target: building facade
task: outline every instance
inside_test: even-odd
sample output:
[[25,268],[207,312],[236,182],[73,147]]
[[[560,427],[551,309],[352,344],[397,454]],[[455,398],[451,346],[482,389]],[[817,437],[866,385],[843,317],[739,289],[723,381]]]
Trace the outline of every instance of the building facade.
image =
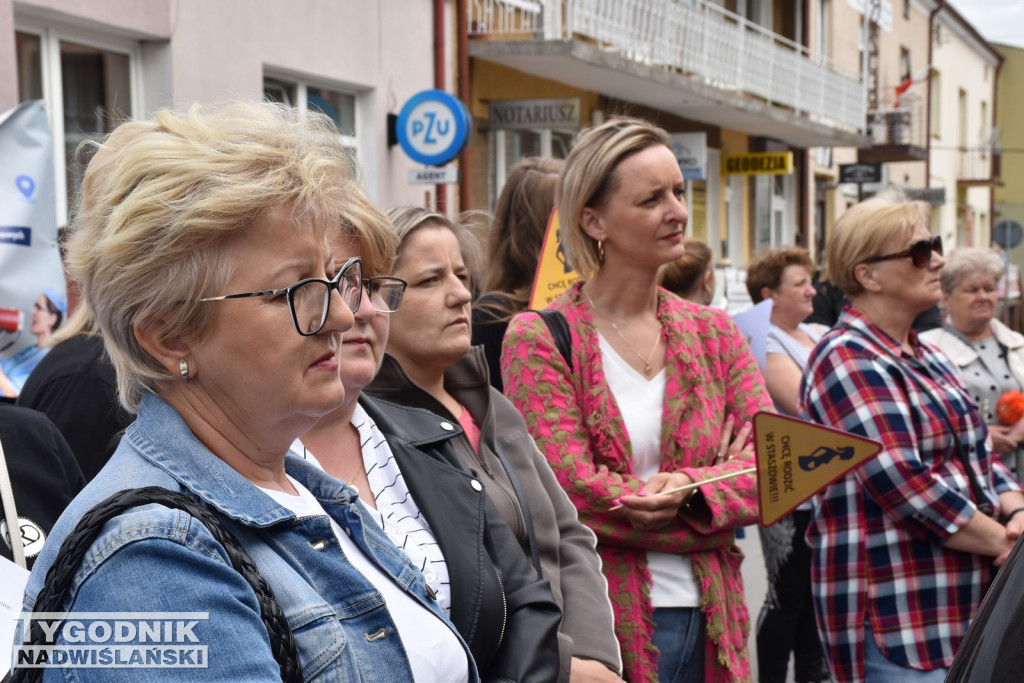
[[999,182],[999,160],[996,154],[995,104],[998,96],[997,79],[1003,59],[1000,53],[948,4],[943,4],[935,11],[932,23],[929,132],[929,187],[944,192],[945,202],[932,208],[932,228],[950,244],[968,246],[990,246],[992,237],[994,198],[993,189]]
[[364,0],[343,2],[255,0],[145,0],[0,0],[0,112],[28,99],[45,99],[55,140],[58,225],[64,225],[73,209],[75,191],[84,163],[75,152],[81,140],[100,137],[125,117],[147,117],[160,108],[185,108],[195,102],[207,104],[234,99],[269,98],[323,111],[337,120],[345,143],[357,162],[370,195],[383,204],[435,204],[435,186],[410,184],[408,171],[416,165],[397,147],[388,144],[388,114],[395,114],[410,95],[435,85],[435,61],[450,65],[452,47],[432,29],[437,22],[450,34],[453,23],[452,3],[417,0]]
[[588,0],[475,0],[468,4],[470,104],[476,132],[470,146],[471,167],[488,171],[474,173],[467,197],[473,208],[489,208],[503,185],[505,172],[518,157],[534,154],[564,157],[577,130],[620,113],[652,119],[670,133],[688,179],[687,196],[691,214],[689,234],[707,242],[722,262],[742,268],[752,253],[773,245],[810,243],[813,205],[808,198],[813,186],[807,151],[813,148],[854,147],[867,144],[864,92],[858,73],[807,47],[815,16],[808,2],[756,0],[595,2]]

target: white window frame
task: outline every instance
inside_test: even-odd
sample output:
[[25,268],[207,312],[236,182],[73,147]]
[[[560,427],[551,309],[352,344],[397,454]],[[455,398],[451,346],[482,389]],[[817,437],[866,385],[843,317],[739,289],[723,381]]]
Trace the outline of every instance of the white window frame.
[[128,72],[131,92],[125,113],[128,117],[139,118],[144,102],[141,46],[138,41],[120,39],[85,29],[35,20],[15,19],[15,31],[39,36],[40,42],[40,54],[43,95],[52,136],[56,214],[57,226],[64,226],[68,224],[69,212],[67,196],[67,170],[65,164],[65,139],[60,42],[69,42],[92,48],[127,55],[129,62]]
[[[507,169],[509,165],[507,161],[505,138],[507,132],[523,132],[523,130],[514,130],[498,129],[491,131],[493,135],[490,142],[491,148],[489,155],[489,163],[493,164],[493,177],[496,184],[489,200],[493,206],[507,181]],[[554,157],[553,150],[553,133],[567,134],[574,137],[579,131],[572,129],[527,129],[525,130],[539,136],[539,156],[546,157]]]
[[308,88],[322,88],[353,96],[355,100],[355,135],[340,135],[339,139],[344,147],[353,149],[361,174],[362,185],[371,200],[377,200],[377,161],[373,90],[368,86],[316,78],[296,72],[274,69],[265,67],[263,73],[263,81],[279,81],[295,87],[296,102],[291,103],[304,118],[308,111]]

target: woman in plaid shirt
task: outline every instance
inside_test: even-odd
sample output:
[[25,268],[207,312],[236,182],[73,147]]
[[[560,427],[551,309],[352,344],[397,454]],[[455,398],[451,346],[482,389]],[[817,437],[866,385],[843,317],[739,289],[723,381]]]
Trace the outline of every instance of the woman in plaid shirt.
[[885,194],[852,207],[837,221],[826,254],[830,278],[852,299],[834,328],[814,349],[800,387],[803,410],[816,422],[874,439],[883,444],[882,452],[821,491],[807,536],[814,552],[812,575],[818,622],[835,681],[942,681],[982,596],[1024,525],[1024,493],[991,448],[986,426],[948,358],[936,348],[920,342],[911,327],[913,318],[940,300],[939,272],[943,265],[941,237],[931,235],[926,224],[927,206]]

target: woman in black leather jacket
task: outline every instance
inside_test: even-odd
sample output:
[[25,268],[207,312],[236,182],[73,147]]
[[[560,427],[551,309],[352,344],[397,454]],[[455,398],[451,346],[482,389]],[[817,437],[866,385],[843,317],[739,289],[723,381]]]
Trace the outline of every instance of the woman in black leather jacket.
[[332,242],[336,263],[356,255],[363,258],[364,290],[353,328],[344,335],[340,359],[346,400],[295,444],[292,449],[358,490],[361,500],[394,543],[405,550],[425,575],[429,588],[471,649],[482,681],[556,681],[559,667],[557,631],[561,615],[547,582],[538,577],[513,534],[492,507],[477,476],[463,465],[452,442],[462,434],[461,427],[425,410],[400,406],[360,394],[378,370],[389,330],[389,312],[397,310],[406,284],[397,278],[373,277],[390,272],[397,241],[384,216],[362,197],[354,198],[355,209],[348,219],[354,235]]

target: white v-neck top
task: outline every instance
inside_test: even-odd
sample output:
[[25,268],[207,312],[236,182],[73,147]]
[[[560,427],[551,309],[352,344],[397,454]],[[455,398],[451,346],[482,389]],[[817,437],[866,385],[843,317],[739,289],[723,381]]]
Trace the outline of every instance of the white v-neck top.
[[[634,475],[645,481],[661,469],[661,436],[667,371],[663,369],[649,381],[625,361],[608,342],[603,335],[598,334],[606,380],[623,417],[632,452],[632,470]],[[652,577],[651,599],[653,607],[699,607],[701,594],[689,557],[679,554],[647,551],[648,567]]]

